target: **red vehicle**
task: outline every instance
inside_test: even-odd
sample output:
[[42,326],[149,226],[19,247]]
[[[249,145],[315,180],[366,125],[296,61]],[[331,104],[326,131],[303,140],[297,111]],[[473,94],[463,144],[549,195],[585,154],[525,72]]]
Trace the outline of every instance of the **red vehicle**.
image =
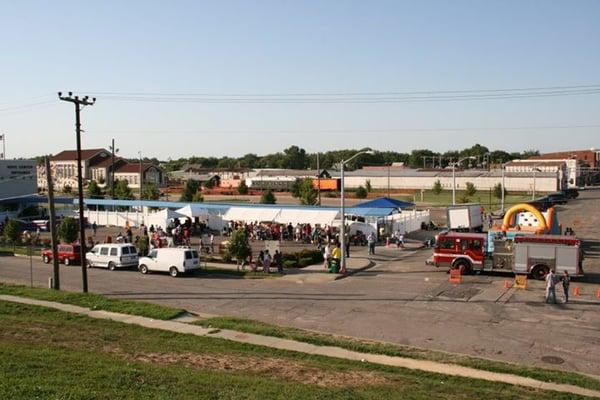
[[[511,239],[504,237],[493,238],[493,243],[487,243],[488,235],[480,233],[462,233],[449,231],[441,233],[437,237],[433,255],[428,263],[438,267],[447,267],[451,269],[459,269],[463,275],[476,271],[482,272],[499,271],[512,272],[516,274],[529,274],[536,279],[544,279],[547,273],[553,268],[558,274],[567,271],[571,276],[583,275],[582,265],[583,255],[580,240],[572,236],[550,235],[519,235]],[[489,244],[493,244],[493,251],[488,251]]]
[[[80,263],[80,248],[78,244],[59,244],[57,247],[57,253],[59,262],[67,265]],[[42,259],[44,263],[50,263],[53,256],[52,249],[44,249],[42,252]]]

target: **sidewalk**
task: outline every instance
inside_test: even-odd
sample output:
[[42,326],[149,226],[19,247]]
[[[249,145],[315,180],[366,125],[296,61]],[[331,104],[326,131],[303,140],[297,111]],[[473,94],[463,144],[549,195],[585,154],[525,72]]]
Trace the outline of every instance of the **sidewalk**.
[[219,338],[242,343],[310,354],[385,365],[467,378],[478,379],[540,389],[600,398],[600,392],[571,385],[550,383],[524,377],[507,374],[484,371],[452,364],[446,364],[430,361],[357,352],[330,346],[319,346],[291,340],[245,333],[229,330],[218,330],[206,328],[181,322],[157,320],[143,317],[103,311],[93,311],[87,308],[66,304],[7,295],[0,295],[0,300],[45,307],[99,319],[109,320],[172,332]]

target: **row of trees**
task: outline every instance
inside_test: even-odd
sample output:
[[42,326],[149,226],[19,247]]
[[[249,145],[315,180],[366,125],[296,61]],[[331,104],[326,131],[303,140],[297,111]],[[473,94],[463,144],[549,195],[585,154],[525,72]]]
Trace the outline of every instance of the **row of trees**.
[[[65,217],[58,226],[57,235],[64,243],[74,243],[78,238],[78,225],[76,219],[69,217]],[[15,245],[21,244],[23,229],[20,221],[11,219],[6,222],[3,231],[4,240],[9,243]]]
[[[490,163],[502,163],[519,158],[523,159],[539,154],[538,150],[529,150],[522,152],[508,152],[501,150],[491,151],[488,147],[478,144],[468,148],[443,152],[436,152],[426,149],[416,149],[409,153],[404,153],[392,151],[377,151],[373,154],[366,154],[354,160],[348,164],[348,169],[356,169],[366,165],[388,165],[394,162],[402,162],[413,168],[423,167],[425,157],[425,166],[447,167],[452,160],[457,160],[464,157],[477,157],[480,164],[486,161]],[[280,152],[260,156],[252,153],[237,158],[233,157],[193,157],[167,161],[164,165],[165,171],[172,171],[180,169],[187,163],[197,164],[206,168],[255,168],[316,169],[317,165],[317,153],[307,153],[305,149],[293,145]],[[331,169],[343,159],[347,159],[360,150],[354,149],[346,149],[323,152],[319,154],[320,167],[324,169]]]
[[[114,199],[125,200],[130,200],[134,199],[133,193],[126,180],[115,180]],[[145,183],[142,189],[142,199],[147,200],[159,200],[159,192],[155,185],[151,183]],[[106,194],[104,190],[100,187],[96,181],[90,181],[87,186],[86,190],[90,198],[103,198]],[[110,191],[107,187],[107,191],[110,192]]]
[[[474,196],[477,192],[476,186],[471,182],[466,182],[464,192],[461,198],[457,199],[462,203],[468,202],[470,198]],[[501,199],[503,190],[501,183],[497,183],[492,190],[494,197]],[[433,185],[432,192],[437,195],[441,194],[443,188],[440,180],[436,180]],[[507,193],[506,189],[504,189],[505,196]]]

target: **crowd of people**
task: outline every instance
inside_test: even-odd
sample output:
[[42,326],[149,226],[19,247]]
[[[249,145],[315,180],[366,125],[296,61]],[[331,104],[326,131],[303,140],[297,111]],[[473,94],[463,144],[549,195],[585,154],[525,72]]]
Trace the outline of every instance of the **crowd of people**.
[[228,221],[222,232],[224,236],[229,236],[235,231],[239,229],[243,229],[250,240],[268,240],[291,241],[306,243],[316,243],[320,241],[330,241],[333,236],[335,229],[329,225],[322,227],[319,225],[312,225],[309,223],[302,224],[298,223],[294,225],[291,222],[287,224],[254,222]]

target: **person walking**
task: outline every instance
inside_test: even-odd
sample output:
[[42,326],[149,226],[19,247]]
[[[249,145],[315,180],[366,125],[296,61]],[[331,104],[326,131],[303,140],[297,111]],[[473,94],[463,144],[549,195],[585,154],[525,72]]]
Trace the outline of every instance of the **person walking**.
[[95,235],[96,237],[97,231],[97,226],[96,222],[93,222],[92,227],[94,237]]
[[271,257],[269,253],[269,250],[265,250],[263,262],[263,272],[268,273],[266,274],[270,273]]
[[[545,302],[548,303],[553,302],[551,303],[556,304],[556,290],[555,292],[556,281],[554,271],[551,269],[546,276],[546,283]],[[551,301],[549,300],[552,299]]]
[[569,298],[569,294],[570,278],[568,271],[565,270],[562,277],[561,278],[564,295],[564,303],[568,303]]
[[400,233],[398,237],[398,247],[400,248],[404,248],[404,234],[402,233]]
[[211,254],[214,254],[214,240],[215,238],[213,233],[211,233],[210,236],[210,248]]

